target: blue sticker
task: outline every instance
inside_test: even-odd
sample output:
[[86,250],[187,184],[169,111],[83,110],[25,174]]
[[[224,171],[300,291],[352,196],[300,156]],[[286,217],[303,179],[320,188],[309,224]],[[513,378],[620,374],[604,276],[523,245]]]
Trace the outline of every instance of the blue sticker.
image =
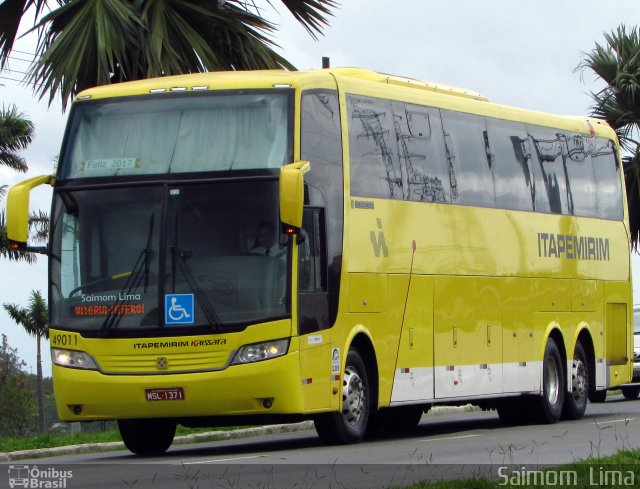
[[169,325],[176,324],[195,324],[194,309],[194,294],[167,294],[165,297],[165,324]]

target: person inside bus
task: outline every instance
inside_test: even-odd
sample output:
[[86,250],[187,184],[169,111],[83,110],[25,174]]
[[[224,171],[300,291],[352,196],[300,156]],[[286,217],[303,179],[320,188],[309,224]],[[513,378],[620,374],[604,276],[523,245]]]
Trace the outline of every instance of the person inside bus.
[[280,245],[277,239],[276,228],[274,224],[267,221],[262,221],[259,225],[254,248],[253,247],[250,254],[269,256],[282,256],[286,249]]

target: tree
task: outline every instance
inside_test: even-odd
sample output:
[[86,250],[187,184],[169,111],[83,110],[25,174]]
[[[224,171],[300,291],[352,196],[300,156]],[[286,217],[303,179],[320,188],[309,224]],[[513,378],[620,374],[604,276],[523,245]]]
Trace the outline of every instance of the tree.
[[625,175],[632,246],[637,250],[640,239],[640,143],[638,137],[640,126],[640,34],[636,26],[629,31],[622,25],[614,31],[605,34],[606,45],[596,44],[595,49],[586,54],[578,69],[590,69],[606,84],[605,88],[591,95],[595,104],[591,107],[593,116],[607,121],[615,131],[626,154],[623,158],[623,164]]
[[[6,66],[23,17],[30,10],[34,17],[32,31],[37,31],[39,40],[34,61],[29,71],[28,81],[33,82],[41,98],[48,94],[50,103],[59,93],[64,107],[71,96],[81,90],[93,86],[157,76],[203,71],[295,68],[272,49],[277,46],[270,37],[278,28],[263,17],[263,10],[252,0],[81,0],[68,1],[28,0],[5,0],[0,3],[0,68]],[[337,2],[333,0],[281,0],[285,7],[313,38],[320,34]]]
[[35,416],[35,411],[33,401],[33,394],[29,388],[29,376],[24,370],[26,366],[25,362],[18,357],[17,351],[9,346],[7,336],[3,334],[0,349],[0,400],[0,436],[17,436],[26,434],[32,426]]
[[[28,166],[24,159],[20,156],[19,152],[25,149],[34,140],[34,127],[32,122],[14,105],[7,108],[3,105],[0,111],[0,164],[20,172],[27,172]],[[6,220],[4,211],[0,211],[0,256],[13,260],[23,260],[30,263],[36,260],[33,253],[10,249],[6,231]],[[45,213],[40,212],[31,214],[29,223],[31,228],[36,230],[36,240],[42,241],[47,239],[48,231],[48,217]],[[7,185],[0,185],[0,199],[6,195]]]
[[23,150],[33,141],[34,133],[34,127],[32,122],[26,118],[24,114],[19,112],[17,106],[13,105],[7,108],[3,105],[0,111],[0,165],[6,166],[20,172],[26,172],[28,168],[26,163],[22,157],[17,153],[21,150]]
[[27,308],[23,308],[15,304],[3,304],[4,309],[15,322],[23,327],[28,334],[36,337],[37,343],[37,368],[39,431],[41,434],[45,429],[44,402],[44,396],[41,354],[41,341],[42,337],[48,338],[49,333],[48,328],[48,309],[47,304],[40,292],[33,290],[31,294]]

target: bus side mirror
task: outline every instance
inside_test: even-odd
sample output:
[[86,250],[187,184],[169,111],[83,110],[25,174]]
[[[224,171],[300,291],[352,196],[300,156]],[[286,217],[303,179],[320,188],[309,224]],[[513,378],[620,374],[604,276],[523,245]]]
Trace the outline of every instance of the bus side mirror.
[[309,161],[299,161],[284,166],[280,168],[279,194],[280,194],[280,218],[281,222],[296,229],[300,229],[302,225],[304,198],[304,174],[311,170],[311,165]]
[[10,189],[7,199],[7,236],[10,248],[15,250],[22,249],[29,251],[40,251],[40,249],[33,248],[29,248],[27,244],[28,238],[29,214],[29,201],[30,191],[34,188],[43,184],[48,184],[53,186],[55,178],[54,175],[41,175],[17,184]]

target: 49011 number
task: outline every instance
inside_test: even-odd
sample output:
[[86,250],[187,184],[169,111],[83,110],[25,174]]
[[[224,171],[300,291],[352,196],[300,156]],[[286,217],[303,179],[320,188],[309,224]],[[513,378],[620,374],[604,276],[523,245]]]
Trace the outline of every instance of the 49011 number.
[[78,346],[78,339],[77,335],[73,334],[55,334],[50,337],[51,345],[54,346]]

